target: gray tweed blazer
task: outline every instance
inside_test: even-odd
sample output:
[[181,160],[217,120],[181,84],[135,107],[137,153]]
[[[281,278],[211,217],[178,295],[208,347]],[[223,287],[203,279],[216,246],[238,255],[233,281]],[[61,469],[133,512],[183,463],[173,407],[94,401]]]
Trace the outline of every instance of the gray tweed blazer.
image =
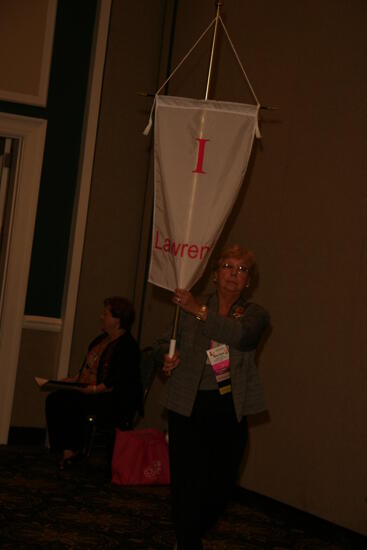
[[[231,307],[230,316],[224,317],[217,314],[218,302],[217,295],[213,294],[207,301],[208,312],[206,322],[199,321],[192,315],[181,311],[178,329],[177,348],[180,353],[180,363],[168,379],[165,388],[164,406],[168,409],[186,416],[191,416],[194,403],[207,358],[206,353],[210,346],[210,339],[229,345],[230,365],[233,399],[237,418],[239,422],[244,415],[255,414],[266,410],[266,406],[255,360],[256,348],[269,322],[269,317],[266,311],[260,306],[254,303],[248,302],[241,298]],[[160,346],[164,346],[168,340],[167,336],[157,341]],[[232,317],[235,312],[240,312],[240,317]]]

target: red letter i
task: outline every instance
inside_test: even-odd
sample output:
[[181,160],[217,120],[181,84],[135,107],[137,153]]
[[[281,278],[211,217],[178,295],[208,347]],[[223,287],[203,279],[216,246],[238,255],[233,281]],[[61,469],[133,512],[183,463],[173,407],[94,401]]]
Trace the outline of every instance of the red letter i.
[[197,163],[195,170],[193,170],[193,173],[200,173],[205,174],[206,172],[202,170],[203,165],[204,151],[206,143],[206,142],[211,141],[208,139],[196,138],[196,139],[199,143],[199,145]]

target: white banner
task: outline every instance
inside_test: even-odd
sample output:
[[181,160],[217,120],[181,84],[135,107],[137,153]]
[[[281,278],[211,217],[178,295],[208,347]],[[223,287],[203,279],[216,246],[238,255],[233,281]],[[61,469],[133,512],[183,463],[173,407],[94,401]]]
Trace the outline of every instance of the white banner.
[[225,102],[199,100],[166,96],[156,96],[155,127],[155,177],[154,212],[149,282],[170,290],[177,288],[191,289],[201,276],[203,272],[237,196],[245,174],[257,125],[258,106]]

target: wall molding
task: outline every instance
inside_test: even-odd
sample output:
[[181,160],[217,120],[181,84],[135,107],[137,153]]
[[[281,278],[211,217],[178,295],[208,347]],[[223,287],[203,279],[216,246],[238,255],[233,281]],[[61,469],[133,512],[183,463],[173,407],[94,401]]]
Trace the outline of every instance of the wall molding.
[[27,287],[35,221],[47,123],[46,120],[31,118],[1,113],[0,118],[0,134],[21,139],[21,151],[18,159],[17,184],[13,222],[9,248],[9,258],[5,275],[5,290],[1,314],[0,325],[0,444],[7,443],[15,385]]
[[44,29],[45,33],[44,38],[42,56],[40,67],[40,72],[37,93],[33,94],[27,94],[20,91],[0,90],[0,98],[7,101],[24,104],[27,104],[46,107],[47,101],[49,80],[53,46],[55,27],[57,8],[57,0],[48,0],[47,13]]
[[70,242],[67,280],[65,286],[64,303],[62,315],[63,321],[63,326],[58,365],[57,378],[64,378],[68,373],[77,300],[87,218],[96,141],[105,62],[112,0],[99,0],[94,39],[94,46],[91,59],[86,108],[78,180],[78,186],[74,211],[72,233]]
[[62,319],[60,318],[49,317],[39,316],[25,315],[23,321],[23,326],[22,324],[23,329],[42,331],[53,332],[61,332],[62,328]]

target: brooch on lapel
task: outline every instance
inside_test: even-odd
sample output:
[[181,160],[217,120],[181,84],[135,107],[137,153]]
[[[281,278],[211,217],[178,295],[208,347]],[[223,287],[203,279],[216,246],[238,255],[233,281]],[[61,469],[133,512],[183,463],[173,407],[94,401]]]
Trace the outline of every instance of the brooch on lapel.
[[241,306],[237,306],[234,310],[232,314],[232,318],[233,317],[237,319],[243,316],[245,309]]

